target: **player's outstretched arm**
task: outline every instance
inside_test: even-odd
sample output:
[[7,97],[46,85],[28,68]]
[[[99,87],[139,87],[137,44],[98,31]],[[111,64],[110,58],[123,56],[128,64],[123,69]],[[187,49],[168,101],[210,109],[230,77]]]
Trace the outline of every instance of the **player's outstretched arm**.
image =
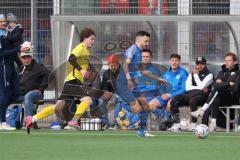
[[141,74],[144,76],[148,77],[148,78],[156,80],[165,85],[169,84],[167,82],[167,81],[162,78],[157,76],[146,70],[144,70],[144,68],[141,64],[140,66]]

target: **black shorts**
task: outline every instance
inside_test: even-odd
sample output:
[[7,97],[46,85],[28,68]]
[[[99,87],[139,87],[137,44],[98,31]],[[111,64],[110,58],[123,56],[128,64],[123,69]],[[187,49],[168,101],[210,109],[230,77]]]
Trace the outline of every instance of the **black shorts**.
[[74,96],[70,94],[67,93],[71,92],[69,89],[68,85],[82,85],[81,81],[80,83],[79,80],[75,79],[74,80],[66,81],[64,84],[63,89],[59,98],[59,100],[69,100],[67,99],[72,100],[74,99]]

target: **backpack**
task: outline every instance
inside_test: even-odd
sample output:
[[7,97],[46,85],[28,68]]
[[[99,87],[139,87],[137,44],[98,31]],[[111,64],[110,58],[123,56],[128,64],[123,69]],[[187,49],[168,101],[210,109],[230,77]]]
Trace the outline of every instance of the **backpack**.
[[22,128],[23,117],[22,113],[23,115],[23,108],[17,105],[13,106],[15,107],[9,108],[7,109],[6,116],[6,120],[7,124],[11,126],[12,127],[16,127],[18,129]]

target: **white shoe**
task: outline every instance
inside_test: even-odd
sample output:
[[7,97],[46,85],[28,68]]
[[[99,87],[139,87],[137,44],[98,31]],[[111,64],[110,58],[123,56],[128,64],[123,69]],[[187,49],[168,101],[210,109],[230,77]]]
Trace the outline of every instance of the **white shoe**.
[[145,132],[145,137],[153,137],[156,136],[147,132]]
[[77,130],[77,129],[71,126],[68,125],[64,127],[64,130]]
[[216,123],[211,122],[209,125],[209,131],[212,132],[216,131],[217,125],[216,127]]
[[195,132],[196,131],[197,123],[190,123],[190,124],[187,130],[191,132]]
[[175,132],[178,132],[180,128],[180,123],[174,123],[171,128],[166,129],[169,131]]
[[14,127],[9,126],[6,122],[3,122],[2,125],[2,130],[8,130],[9,131],[16,130],[16,128]]
[[0,122],[0,131],[4,129],[2,129],[2,124]]
[[116,125],[112,126],[114,127],[109,127],[109,130],[112,130],[117,131],[118,130],[118,126]]
[[203,116],[204,112],[201,107],[200,109],[199,107],[199,109],[195,111],[190,113],[192,116],[196,118],[201,117]]
[[238,125],[237,130],[237,132],[240,132],[240,125]]

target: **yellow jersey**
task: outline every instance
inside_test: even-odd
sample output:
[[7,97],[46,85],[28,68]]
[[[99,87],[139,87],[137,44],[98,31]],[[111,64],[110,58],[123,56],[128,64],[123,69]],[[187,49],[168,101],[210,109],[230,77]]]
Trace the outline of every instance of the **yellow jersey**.
[[[71,54],[75,55],[77,60],[77,62],[83,70],[87,71],[87,70],[89,66],[89,58],[90,52],[88,48],[87,49],[83,43],[81,43],[75,47],[71,52]],[[77,79],[83,82],[84,77],[78,69],[74,69],[72,65],[68,62],[67,63],[67,67],[66,72],[67,70],[67,77],[66,75],[65,81],[69,81],[75,79]]]

